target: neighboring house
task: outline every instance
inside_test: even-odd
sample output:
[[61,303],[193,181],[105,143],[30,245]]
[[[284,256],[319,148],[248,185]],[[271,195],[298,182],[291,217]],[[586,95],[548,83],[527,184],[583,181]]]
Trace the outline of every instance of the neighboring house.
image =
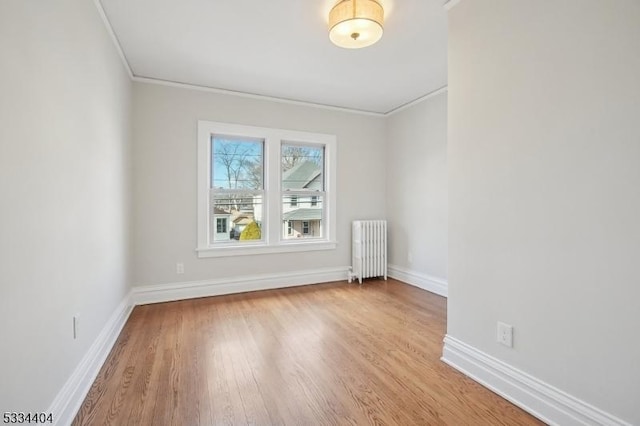
[[213,212],[214,216],[214,220],[211,226],[210,232],[211,232],[211,241],[228,241],[230,238],[230,225],[231,225],[230,221],[231,213],[217,207],[214,207]]
[[[283,173],[282,186],[284,194],[283,199],[283,235],[285,239],[292,238],[321,237],[322,233],[321,223],[323,214],[322,199],[323,181],[322,166],[310,161],[302,161]],[[250,199],[243,199],[233,203],[228,211],[219,207],[214,207],[213,212],[214,217],[211,228],[211,241],[216,242],[238,240],[242,232],[251,222],[256,222],[260,227],[262,216],[262,195],[257,195]]]
[[297,192],[297,194],[285,195],[283,199],[283,234],[285,238],[318,237],[322,235],[321,227],[323,212],[322,201],[318,195],[314,195],[312,191],[323,191],[322,168],[317,164],[309,161],[305,161],[297,164],[283,174],[282,180],[283,190]]
[[[238,240],[242,232],[249,223],[256,221],[260,227],[260,219],[262,212],[260,202],[261,196],[256,196],[257,203],[254,204],[254,198],[249,203],[245,200],[239,201],[238,204],[228,204],[229,210],[218,207],[213,207],[213,218],[211,222],[211,242],[220,242],[234,240]],[[260,205],[258,209],[254,205]]]
[[321,228],[322,212],[321,208],[301,208],[289,211],[283,214],[284,230],[285,236],[293,238],[321,236]]
[[233,225],[231,238],[238,240],[242,231],[245,229],[248,224],[254,221],[253,214],[240,214],[232,219]]

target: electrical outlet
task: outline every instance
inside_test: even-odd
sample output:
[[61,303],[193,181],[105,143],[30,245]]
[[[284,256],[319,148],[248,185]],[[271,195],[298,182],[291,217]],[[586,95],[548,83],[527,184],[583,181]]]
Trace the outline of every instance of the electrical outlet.
[[510,325],[501,322],[497,322],[497,342],[511,348],[513,347],[513,327]]
[[176,264],[176,273],[179,274],[183,274],[184,272],[184,264],[180,262]]
[[80,314],[78,313],[73,316],[73,338],[76,339],[79,337],[79,324]]

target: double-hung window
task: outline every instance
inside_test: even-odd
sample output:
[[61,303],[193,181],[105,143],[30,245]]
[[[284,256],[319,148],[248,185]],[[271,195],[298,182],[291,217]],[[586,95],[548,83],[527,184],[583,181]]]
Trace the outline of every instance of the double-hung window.
[[204,121],[198,123],[198,221],[197,250],[199,257],[212,257],[267,253],[334,249],[336,245],[336,208],[335,173],[336,137],[332,135]]

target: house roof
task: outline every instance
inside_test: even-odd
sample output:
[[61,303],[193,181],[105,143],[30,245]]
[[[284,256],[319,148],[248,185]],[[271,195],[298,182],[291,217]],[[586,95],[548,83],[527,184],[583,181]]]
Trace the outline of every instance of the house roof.
[[288,221],[295,220],[299,221],[304,220],[304,221],[311,220],[322,220],[322,210],[317,208],[300,208],[295,210],[290,211],[283,214],[283,220]]
[[233,223],[239,225],[246,225],[254,221],[255,220],[251,217],[245,216],[239,216],[233,220]]
[[322,171],[320,166],[310,161],[304,161],[295,165],[295,166],[283,173],[282,181],[283,189],[289,189],[291,190],[300,189],[322,190]]
[[230,213],[217,207],[214,207],[214,215],[226,215],[226,216],[230,215]]

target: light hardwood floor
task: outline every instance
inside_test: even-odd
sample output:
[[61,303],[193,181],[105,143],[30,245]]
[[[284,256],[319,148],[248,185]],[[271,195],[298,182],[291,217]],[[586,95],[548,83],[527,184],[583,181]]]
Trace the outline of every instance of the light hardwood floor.
[[366,281],[363,285],[342,282],[141,306],[135,308],[74,421],[74,425],[212,425],[216,424],[297,425],[371,424],[406,425],[530,425],[543,423],[439,361],[446,327],[446,299],[391,279]]

